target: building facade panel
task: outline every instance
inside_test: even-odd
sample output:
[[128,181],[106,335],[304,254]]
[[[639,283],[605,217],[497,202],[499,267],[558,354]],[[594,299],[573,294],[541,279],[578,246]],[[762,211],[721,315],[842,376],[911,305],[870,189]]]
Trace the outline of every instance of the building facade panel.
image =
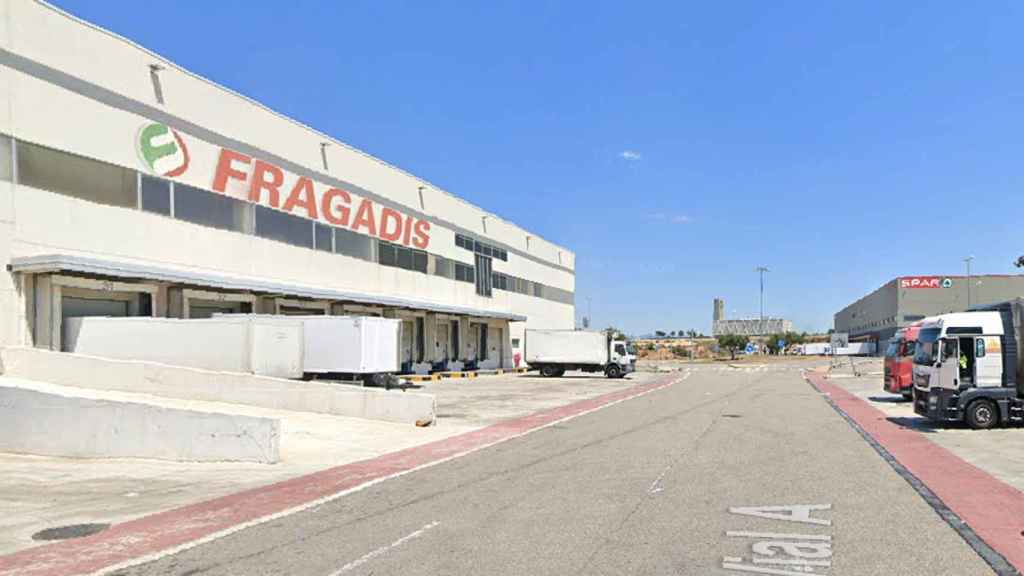
[[[68,255],[118,263],[149,264],[203,274],[315,289],[314,293],[359,293],[358,303],[243,290],[228,293],[214,285],[178,285],[149,278],[107,278],[65,270],[35,270],[4,275],[0,282],[0,304],[10,321],[0,328],[0,344],[29,343],[56,345],[63,311],[120,310],[118,302],[135,302],[132,314],[201,314],[217,309],[278,313],[282,310],[345,311],[351,304],[368,313],[410,316],[414,364],[429,363],[442,350],[493,347],[500,365],[508,365],[525,327],[571,328],[574,323],[575,254],[398,169],[194,75],[121,38],[32,0],[4,2],[8,35],[0,47],[0,133],[0,260],[8,264],[42,257]],[[422,307],[373,305],[373,297],[423,303]],[[453,319],[432,311],[439,305],[474,311]],[[67,277],[78,278],[89,286],[64,287]],[[525,322],[508,322],[510,316],[527,318]]]

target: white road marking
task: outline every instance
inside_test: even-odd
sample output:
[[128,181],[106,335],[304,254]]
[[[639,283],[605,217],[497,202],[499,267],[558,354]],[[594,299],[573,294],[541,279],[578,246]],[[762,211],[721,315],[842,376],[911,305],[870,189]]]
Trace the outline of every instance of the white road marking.
[[664,490],[662,483],[663,480],[672,467],[672,464],[670,464],[665,467],[661,473],[655,480],[649,488],[647,493],[652,495],[660,492]]
[[427,531],[437,526],[441,523],[435,520],[415,531],[387,545],[374,550],[359,558],[346,564],[336,571],[331,573],[329,576],[338,576],[344,573],[352,570],[368,562],[373,559],[383,555],[409,541],[421,536]]
[[779,533],[764,533],[744,531],[727,531],[725,536],[734,537],[772,539],[787,539],[806,540],[831,541],[831,536],[827,535],[813,535],[801,534]]

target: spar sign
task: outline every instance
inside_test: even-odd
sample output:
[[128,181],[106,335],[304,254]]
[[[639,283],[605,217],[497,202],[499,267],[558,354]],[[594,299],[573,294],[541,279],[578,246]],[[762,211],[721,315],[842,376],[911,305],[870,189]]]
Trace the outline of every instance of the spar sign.
[[181,175],[187,170],[190,160],[187,146],[178,132],[161,123],[149,123],[142,126],[137,134],[136,143],[137,152],[144,165],[154,174],[172,178]]
[[915,276],[913,277],[904,277],[900,278],[900,288],[920,289],[931,288],[950,288],[952,285],[952,279],[935,276]]
[[272,163],[229,149],[215,146],[200,140],[191,140],[193,159],[189,146],[179,132],[161,123],[149,122],[138,130],[136,146],[140,160],[152,174],[172,178],[248,202],[265,206],[295,215],[418,249],[426,249],[430,241],[430,223],[392,208],[382,206],[368,198],[362,197],[345,189],[320,183],[308,177],[291,173]]

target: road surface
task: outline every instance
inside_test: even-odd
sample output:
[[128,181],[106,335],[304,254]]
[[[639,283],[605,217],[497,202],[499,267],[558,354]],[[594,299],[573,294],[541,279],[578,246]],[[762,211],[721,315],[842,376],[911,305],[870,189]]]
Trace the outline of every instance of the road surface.
[[154,561],[118,571],[119,575],[402,575],[480,575],[597,574],[706,575],[710,574],[971,575],[994,574],[993,570],[828,403],[791,364],[760,369],[695,369],[676,384],[432,467],[387,480],[312,509],[264,523]]

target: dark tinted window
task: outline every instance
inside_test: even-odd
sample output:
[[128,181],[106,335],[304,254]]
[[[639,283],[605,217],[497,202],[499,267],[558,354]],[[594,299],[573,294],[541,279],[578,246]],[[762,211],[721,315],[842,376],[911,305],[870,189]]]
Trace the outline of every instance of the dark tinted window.
[[170,216],[171,214],[171,194],[170,190],[171,186],[170,182],[145,175],[141,175],[141,209],[145,211]]
[[313,221],[270,208],[256,205],[255,210],[255,232],[258,236],[309,248],[313,248]]
[[247,204],[239,200],[181,184],[176,184],[174,188],[174,210],[175,218],[211,227],[242,232],[246,231]]

